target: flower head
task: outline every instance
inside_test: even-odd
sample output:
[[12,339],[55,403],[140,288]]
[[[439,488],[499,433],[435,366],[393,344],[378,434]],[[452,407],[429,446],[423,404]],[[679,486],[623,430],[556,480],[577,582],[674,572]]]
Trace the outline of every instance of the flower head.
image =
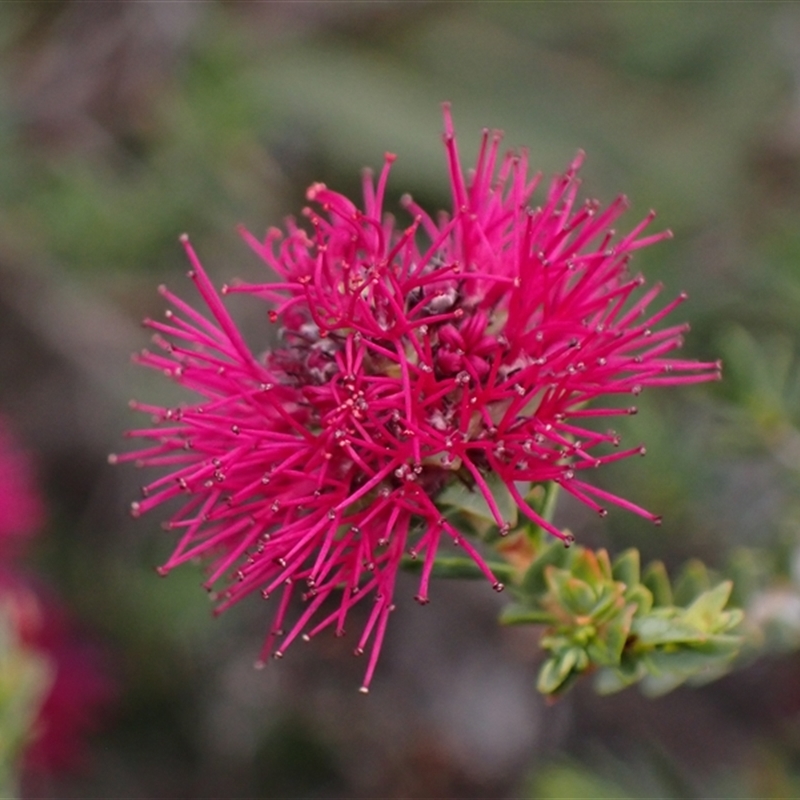
[[[308,189],[307,230],[289,219],[287,234],[271,228],[262,242],[243,230],[245,240],[277,276],[274,282],[225,286],[221,292],[249,293],[269,303],[268,320],[280,324],[280,345],[257,356],[244,341],[185,236],[182,240],[192,267],[189,274],[212,315],[209,319],[162,286],[161,293],[172,305],[165,322],[146,320],[161,353],[145,351],[136,358],[199,394],[201,400],[175,409],[132,403],[153,416],[155,425],[129,432],[151,445],[111,459],[168,467],[167,473],[149,484],[132,511],[137,515],[181,495],[186,502],[166,525],[181,536],[162,572],[200,555],[210,560],[207,588],[231,579],[219,595],[222,610],[251,592],[281,596],[262,654],[279,656],[298,635],[311,636],[330,626],[341,636],[349,609],[366,595],[375,600],[355,652],[372,647],[363,688],[369,686],[393,603],[395,577],[404,552],[424,561],[417,599],[425,603],[436,553],[444,540],[460,546],[473,558],[496,589],[502,588],[471,542],[442,513],[435,500],[444,487],[460,481],[484,497],[502,535],[509,530],[488,481],[501,480],[524,514],[557,537],[568,538],[526,502],[519,485],[554,482],[601,514],[601,502],[611,502],[657,522],[655,515],[584,480],[585,470],[643,452],[642,448],[607,452],[617,437],[586,427],[588,418],[635,413],[635,407],[591,408],[595,397],[637,395],[644,387],[705,381],[718,376],[720,365],[668,358],[681,343],[685,325],[655,328],[685,297],[681,296],[657,312],[647,310],[662,288],[643,289],[644,280],[627,272],[632,253],[671,234],[644,235],[653,214],[619,239],[610,227],[628,205],[622,196],[604,210],[594,200],[577,205],[579,154],[565,174],[554,179],[540,208],[529,206],[541,176],[529,176],[527,153],[500,155],[501,135],[485,132],[475,168],[465,178],[447,105],[444,139],[453,198],[453,212],[432,217],[406,195],[402,203],[413,221],[403,230],[383,211],[384,196],[393,155],[388,154],[377,182],[365,172],[363,209],[320,183]],[[306,604],[298,619],[286,627],[289,600],[299,587]]]

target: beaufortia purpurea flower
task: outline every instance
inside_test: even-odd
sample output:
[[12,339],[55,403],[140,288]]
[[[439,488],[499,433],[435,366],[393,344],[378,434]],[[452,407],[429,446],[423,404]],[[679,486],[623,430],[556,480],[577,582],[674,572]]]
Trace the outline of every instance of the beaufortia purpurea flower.
[[[470,555],[496,589],[502,588],[472,542],[443,515],[435,500],[442,489],[459,480],[484,497],[502,535],[509,529],[488,483],[500,479],[525,515],[557,537],[567,537],[527,503],[518,486],[554,481],[598,513],[610,502],[657,522],[656,515],[594,486],[583,476],[602,464],[642,453],[642,448],[615,450],[616,436],[589,428],[589,419],[635,412],[628,399],[646,387],[700,382],[719,377],[719,364],[669,358],[681,344],[686,325],[658,326],[686,298],[682,295],[655,311],[648,310],[662,287],[644,288],[644,278],[628,273],[633,252],[671,236],[668,232],[645,234],[653,214],[619,238],[611,228],[628,204],[621,196],[603,210],[595,200],[578,204],[580,153],[564,175],[554,178],[540,207],[530,205],[541,176],[529,174],[527,153],[500,155],[501,135],[484,132],[475,168],[463,174],[449,110],[445,105],[445,147],[453,200],[452,212],[431,216],[407,196],[401,201],[411,223],[403,229],[383,209],[392,156],[388,154],[377,182],[365,172],[362,207],[318,182],[308,189],[305,228],[289,219],[286,233],[270,228],[263,241],[243,230],[244,239],[273,272],[270,282],[222,287],[266,301],[268,320],[279,326],[280,344],[262,353],[245,342],[185,236],[181,238],[192,267],[189,274],[206,306],[204,314],[165,288],[160,291],[172,307],[165,321],[146,320],[159,352],[145,351],[135,358],[193,391],[200,399],[173,409],[133,402],[134,408],[151,414],[155,424],[128,432],[148,445],[112,459],[165,468],[132,506],[135,516],[180,496],[184,505],[165,525],[178,534],[177,548],[160,570],[164,573],[197,556],[208,560],[207,589],[218,587],[219,611],[254,592],[277,599],[272,625],[260,656],[280,656],[299,635],[308,638],[329,627],[342,636],[349,610],[364,597],[373,601],[355,652],[370,651],[363,689],[369,686],[392,609],[396,575],[404,553],[423,561],[417,600],[427,603],[430,577],[439,545],[449,540]],[[621,408],[591,407],[599,397],[621,399]],[[293,617],[290,601],[299,592],[305,604]]]

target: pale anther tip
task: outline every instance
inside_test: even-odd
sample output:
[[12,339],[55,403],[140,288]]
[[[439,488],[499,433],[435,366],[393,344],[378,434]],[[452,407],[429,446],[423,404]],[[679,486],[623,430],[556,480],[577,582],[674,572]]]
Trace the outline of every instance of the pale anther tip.
[[366,686],[362,686],[358,689],[360,693],[365,695],[369,693],[369,688]]
[[109,453],[107,457],[107,462],[112,465],[114,465],[118,463],[118,458],[117,454],[113,453]]
[[180,244],[181,243],[185,245],[189,243],[189,237],[188,233],[182,233],[179,237]]
[[259,659],[254,662],[253,667],[254,669],[258,670],[262,670],[264,669],[266,665],[264,661],[261,659]]

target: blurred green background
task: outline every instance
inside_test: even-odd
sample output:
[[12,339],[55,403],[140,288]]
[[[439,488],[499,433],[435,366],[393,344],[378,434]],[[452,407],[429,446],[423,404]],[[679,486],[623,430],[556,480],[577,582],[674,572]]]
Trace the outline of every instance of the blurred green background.
[[[28,797],[125,798],[800,797],[800,229],[800,6],[790,2],[81,2],[0,3],[0,408],[37,459],[51,519],[30,560],[113,657],[121,694],[80,773],[30,777]],[[648,279],[666,283],[665,299],[689,291],[687,355],[725,360],[723,383],[643,395],[638,416],[619,426],[629,444],[647,441],[647,459],[604,469],[598,480],[665,518],[660,530],[618,510],[605,521],[565,502],[557,518],[584,542],[620,550],[630,544],[673,565],[695,555],[724,572],[745,576],[740,598],[765,636],[767,654],[715,684],[652,701],[635,691],[598,699],[588,682],[551,707],[536,696],[536,630],[499,630],[495,620],[503,601],[482,585],[438,583],[428,608],[413,604],[414,579],[400,583],[398,604],[371,695],[356,692],[363,665],[335,640],[300,646],[261,673],[251,669],[270,618],[256,599],[213,622],[197,568],[186,567],[162,581],[152,571],[170,549],[156,515],[133,522],[126,513],[142,475],[106,464],[106,453],[122,448],[122,430],[140,422],[127,408],[127,399],[164,400],[175,390],[129,363],[129,353],[147,344],[139,319],[162,314],[158,283],[191,297],[177,236],[187,230],[214,280],[265,275],[234,231],[240,221],[258,234],[301,208],[306,187],[317,179],[356,197],[362,166],[380,167],[384,150],[398,154],[390,185],[391,206],[407,190],[428,208],[448,206],[440,103],[451,100],[464,161],[474,157],[482,127],[503,128],[508,146],[528,146],[533,164],[548,176],[564,169],[578,148],[585,149],[584,192],[607,202],[623,191],[633,202],[625,222],[632,227],[652,206],[676,238],[637,258]],[[251,342],[265,344],[263,309],[250,299],[230,303]]]

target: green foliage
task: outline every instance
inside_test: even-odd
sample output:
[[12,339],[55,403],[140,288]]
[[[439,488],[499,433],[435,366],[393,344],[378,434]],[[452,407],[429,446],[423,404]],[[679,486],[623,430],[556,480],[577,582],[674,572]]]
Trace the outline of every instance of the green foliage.
[[[697,558],[686,563],[672,584],[663,563],[655,560],[642,571],[638,549],[626,549],[612,562],[606,549],[593,550],[582,546],[567,547],[528,521],[506,539],[498,536],[494,518],[481,493],[455,483],[436,499],[453,521],[493,544],[506,563],[489,562],[496,575],[511,586],[516,600],[502,612],[501,623],[546,625],[540,644],[548,655],[540,670],[536,687],[547,696],[562,693],[582,674],[596,673],[596,690],[605,695],[639,682],[648,695],[661,695],[686,682],[700,684],[725,674],[744,643],[744,636],[733,630],[744,620],[741,609],[726,609],[733,590],[733,581],[716,579]],[[483,573],[470,558],[438,557],[432,574],[441,577],[481,577]],[[546,520],[552,517],[559,486],[554,483],[529,489],[528,501]],[[498,507],[511,524],[522,521],[507,489],[497,478],[491,485]]]
[[560,542],[544,546],[516,587],[517,601],[504,610],[500,620],[507,624],[542,624],[547,626],[540,643],[548,655],[540,670],[537,686],[542,693],[551,695],[563,692],[582,674],[597,672],[596,689],[606,695],[641,681],[645,693],[659,696],[685,682],[702,683],[725,673],[742,645],[743,637],[733,631],[744,618],[740,609],[726,609],[732,590],[731,580],[714,584],[706,568],[698,561],[690,561],[679,574],[673,590],[662,563],[654,562],[641,574],[638,551],[629,548],[612,562],[604,548],[596,551],[579,546],[567,550]]

